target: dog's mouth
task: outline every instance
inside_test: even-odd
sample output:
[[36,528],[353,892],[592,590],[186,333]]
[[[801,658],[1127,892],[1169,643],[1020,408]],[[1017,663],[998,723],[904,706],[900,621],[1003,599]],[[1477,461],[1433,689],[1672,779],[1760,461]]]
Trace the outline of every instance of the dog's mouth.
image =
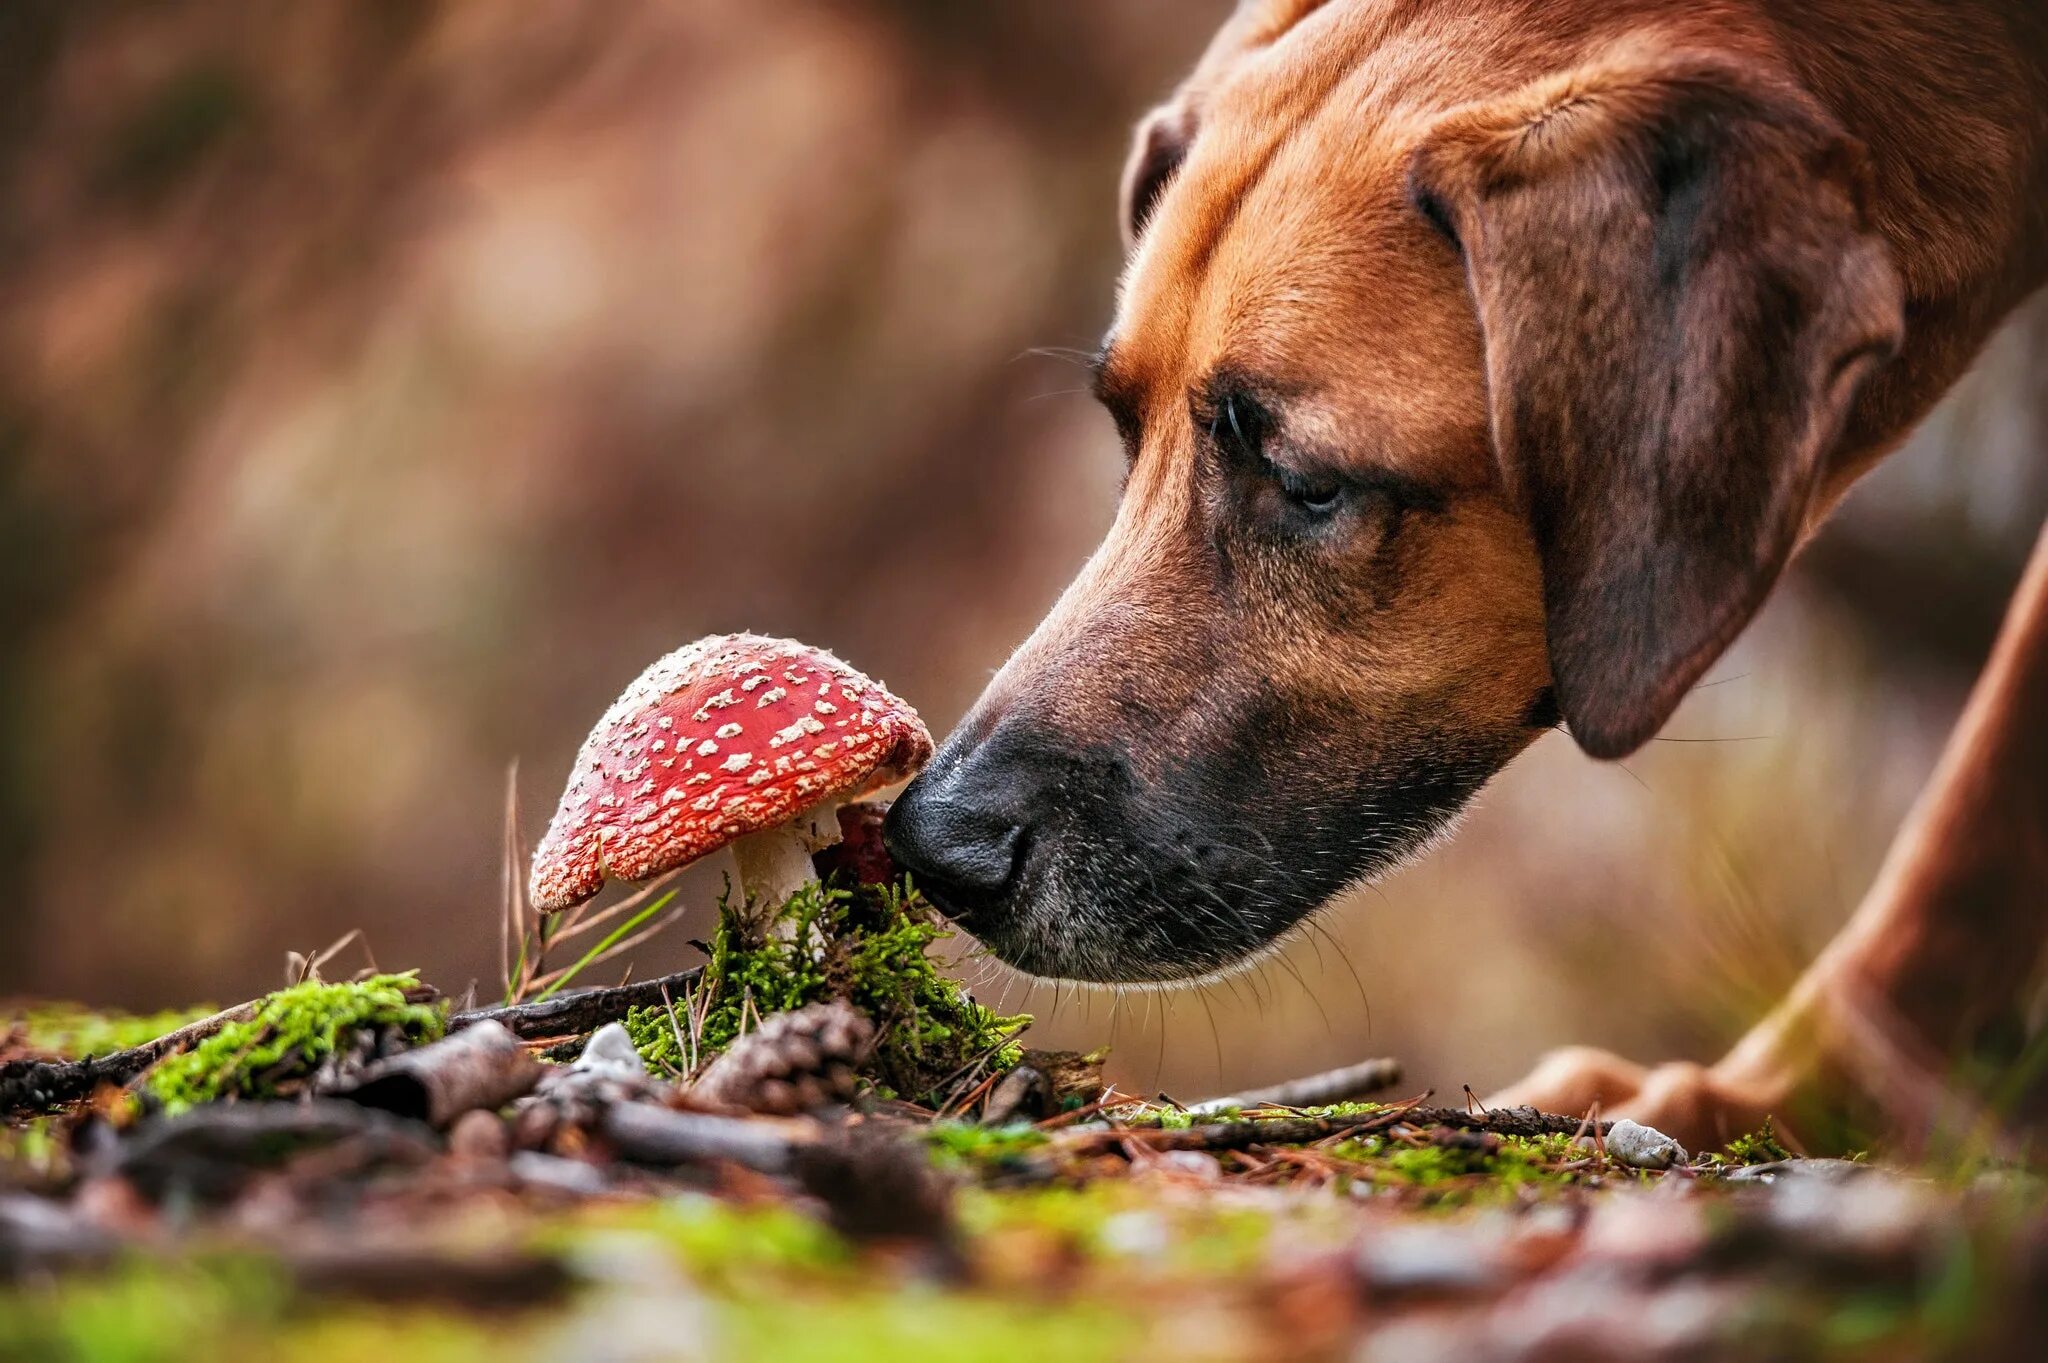
[[1327,781],[1289,797],[1228,783],[1249,800],[1216,798],[1197,783],[1195,766],[1143,783],[1113,754],[1064,758],[1043,783],[1049,797],[1023,804],[991,797],[996,781],[977,791],[968,782],[985,767],[955,752],[945,755],[892,808],[886,831],[891,852],[935,906],[1003,962],[1035,976],[1100,983],[1182,983],[1231,971],[1273,949],[1297,927],[1354,887],[1386,873],[1441,830],[1487,774],[1463,765],[1407,774],[1400,780]]
[[[1182,864],[1150,861],[1132,852],[1111,852],[1099,846],[1041,839],[1012,887],[998,900],[943,880],[919,883],[926,896],[954,923],[1006,964],[1034,976],[1099,983],[1164,983],[1194,980],[1228,971],[1268,949],[1316,905],[1292,906],[1266,898],[1225,892],[1223,882],[1204,880]],[[1105,867],[1127,868],[1121,877]]]

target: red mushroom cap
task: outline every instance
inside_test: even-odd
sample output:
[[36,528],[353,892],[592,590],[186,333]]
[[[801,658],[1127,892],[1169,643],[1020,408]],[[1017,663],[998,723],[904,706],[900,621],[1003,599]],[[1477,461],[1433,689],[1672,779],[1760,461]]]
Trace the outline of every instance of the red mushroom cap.
[[597,724],[579,753],[560,805],[534,856],[531,897],[541,911],[559,911],[597,894],[607,876],[638,882],[688,864],[749,833],[778,826],[826,800],[850,799],[913,775],[933,752],[930,735],[914,710],[879,684],[828,653],[789,640],[744,634],[703,638],[660,659],[637,678]]

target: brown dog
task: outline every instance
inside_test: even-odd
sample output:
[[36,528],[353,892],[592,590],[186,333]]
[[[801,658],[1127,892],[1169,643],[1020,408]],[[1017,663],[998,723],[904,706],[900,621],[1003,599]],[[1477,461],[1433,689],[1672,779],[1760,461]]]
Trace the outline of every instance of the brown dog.
[[[1002,957],[1039,973],[1103,980],[1194,976],[1258,952],[1337,893],[1421,846],[1489,776],[1559,718],[1590,755],[1615,759],[1643,744],[1755,612],[1801,539],[1956,379],[2002,316],[2048,276],[2048,6],[2029,0],[1254,0],[1241,6],[1178,96],[1144,123],[1125,188],[1132,253],[1097,383],[1129,452],[1129,482],[1108,541],[891,815],[891,847]],[[2048,542],[2044,536],[1995,657],[1925,800],[1866,905],[1781,1010],[1719,1066],[1642,1069],[1590,1050],[1553,1056],[1511,1097],[1566,1111],[1598,1103],[1697,1142],[1747,1128],[1822,1079],[1881,1089],[1906,1053],[1954,1054],[2011,1011],[2048,933]],[[1898,1115],[1922,1095],[1877,1092]]]

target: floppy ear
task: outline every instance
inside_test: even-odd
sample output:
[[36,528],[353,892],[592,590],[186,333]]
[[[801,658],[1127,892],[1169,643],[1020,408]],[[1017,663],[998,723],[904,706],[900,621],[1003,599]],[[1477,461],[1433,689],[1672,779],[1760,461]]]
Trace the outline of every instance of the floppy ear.
[[1801,93],[1745,73],[1719,58],[1682,54],[1569,73],[1492,104],[1447,114],[1416,152],[1409,184],[1417,205],[1460,244],[1483,333],[1493,436],[1507,486],[1527,505],[1542,566],[1549,650],[1558,703],[1579,745],[1596,757],[1621,757],[1651,738],[1697,678],[1752,617],[1799,539],[1819,473],[1864,379],[1896,351],[1902,332],[1901,288],[1886,244],[1865,225],[1863,151]]
[[1126,249],[1134,245],[1159,198],[1184,161],[1195,132],[1195,117],[1184,103],[1175,102],[1157,107],[1140,122],[1122,180],[1120,200],[1120,217]]

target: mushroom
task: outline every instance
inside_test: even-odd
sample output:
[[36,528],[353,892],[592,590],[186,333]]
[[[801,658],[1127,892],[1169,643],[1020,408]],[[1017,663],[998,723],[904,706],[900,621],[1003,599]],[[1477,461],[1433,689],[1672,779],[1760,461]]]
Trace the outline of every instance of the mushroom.
[[816,876],[811,854],[840,840],[838,805],[913,775],[933,753],[930,735],[914,710],[879,684],[827,653],[789,640],[740,633],[703,638],[658,660],[636,679],[600,720],[580,750],[562,800],[533,857],[531,899],[543,913],[564,910],[593,898],[608,877],[637,883],[676,870],[730,846],[747,903],[770,915]]

